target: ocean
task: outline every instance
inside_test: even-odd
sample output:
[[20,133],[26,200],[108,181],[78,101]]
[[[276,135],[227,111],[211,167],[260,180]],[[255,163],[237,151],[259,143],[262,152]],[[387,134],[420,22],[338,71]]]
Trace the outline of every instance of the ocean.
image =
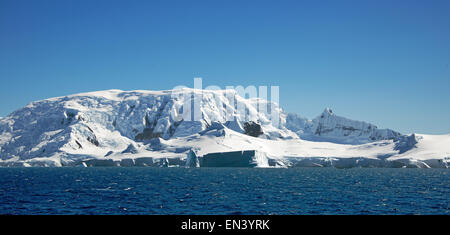
[[297,168],[281,169],[247,168],[153,168],[149,167],[135,168],[114,167],[80,168],[66,168],[0,168],[0,214],[117,214],[174,214],[178,215],[191,214],[259,215],[284,214],[400,214],[450,214],[450,171],[446,169],[409,169],[363,168],[340,169],[330,168]]

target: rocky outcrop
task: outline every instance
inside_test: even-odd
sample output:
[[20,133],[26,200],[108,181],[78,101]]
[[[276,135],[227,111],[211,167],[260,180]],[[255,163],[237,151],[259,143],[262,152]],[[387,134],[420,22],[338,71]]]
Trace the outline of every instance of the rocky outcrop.
[[245,132],[244,132],[245,134],[253,137],[257,137],[265,133],[262,130],[261,125],[255,122],[251,121],[249,122],[244,123],[244,128]]
[[138,151],[136,147],[137,146],[132,145],[134,144],[129,144],[127,148],[123,151],[120,153],[124,154],[127,153],[131,154],[135,154],[139,152]]

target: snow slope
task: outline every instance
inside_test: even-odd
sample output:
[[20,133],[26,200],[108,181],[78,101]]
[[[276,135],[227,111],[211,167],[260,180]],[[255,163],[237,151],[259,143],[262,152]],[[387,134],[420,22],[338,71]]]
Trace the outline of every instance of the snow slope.
[[431,135],[415,134],[417,143],[407,151],[397,155],[393,159],[409,158],[413,158],[419,160],[425,160],[440,159],[442,158],[450,160],[450,135]]
[[[271,104],[267,101],[259,99],[244,99],[232,90],[220,90],[216,91],[187,89],[167,91],[129,91],[111,90],[79,94],[36,101],[0,120],[0,166],[179,166],[201,166],[202,157],[208,154],[220,152],[226,157],[228,152],[234,152],[234,157],[241,151],[253,154],[254,165],[261,167],[318,166],[353,167],[357,166],[378,167],[447,167],[450,150],[448,146],[449,135],[438,136],[416,135],[406,136],[388,129],[379,129],[374,125],[337,116],[328,108],[315,119],[310,120],[295,114],[286,114],[277,104],[273,104],[273,108],[280,113],[280,126],[273,123],[270,115],[258,111],[258,104]],[[183,110],[183,104],[192,103],[195,96],[200,98],[201,119],[197,121],[185,120],[192,115],[189,110]],[[251,137],[249,133],[259,133],[258,128],[261,133]]]

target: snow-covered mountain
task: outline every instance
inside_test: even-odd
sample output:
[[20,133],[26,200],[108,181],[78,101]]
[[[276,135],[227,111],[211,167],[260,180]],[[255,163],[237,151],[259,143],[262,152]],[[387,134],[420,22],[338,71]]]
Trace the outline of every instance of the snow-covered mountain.
[[287,116],[286,127],[290,130],[294,131],[299,137],[306,140],[330,142],[348,144],[361,144],[374,141],[390,139],[394,140],[400,137],[402,134],[389,129],[378,129],[376,125],[360,121],[351,120],[334,114],[331,109],[326,108],[321,115],[312,120],[309,120],[296,114],[288,114]]
[[[205,91],[188,89],[173,91],[140,91],[124,92],[117,90],[113,90],[80,94],[43,100],[31,103],[25,107],[14,112],[0,122],[0,153],[3,160],[13,158],[22,160],[26,159],[46,157],[61,153],[79,156],[103,156],[110,151],[121,151],[131,144],[136,145],[142,144],[154,138],[168,139],[188,136],[203,131],[214,122],[224,123],[229,128],[238,132],[245,132],[244,126],[247,121],[252,121],[259,124],[263,130],[262,138],[297,138],[294,133],[285,128],[275,128],[271,123],[268,116],[256,110],[257,102],[268,102],[257,99],[248,100],[238,96],[234,90],[214,91]],[[191,93],[195,95],[201,95],[201,104],[200,108],[202,119],[198,121],[184,121],[181,114],[184,103],[190,103],[191,96],[184,93]],[[233,120],[226,119],[227,112],[233,116]],[[242,105],[245,109],[237,109]],[[274,109],[280,108],[275,104]]]
[[[328,108],[315,119],[310,120],[295,114],[287,114],[276,104],[260,99],[244,99],[232,90],[204,90],[183,89],[164,91],[128,91],[112,90],[79,94],[36,101],[0,120],[0,166],[162,166],[212,166],[242,163],[242,159],[247,159],[248,166],[329,166],[416,166],[447,167],[450,151],[444,143],[450,136],[426,136],[416,135],[406,136],[388,129],[379,129],[374,125],[337,116]],[[194,104],[194,97],[199,97],[200,120],[188,118],[196,115],[186,108],[186,104]],[[271,104],[271,112],[279,113],[279,122],[274,123],[271,116],[265,112],[260,112],[258,106]],[[437,147],[430,151],[429,146]]]

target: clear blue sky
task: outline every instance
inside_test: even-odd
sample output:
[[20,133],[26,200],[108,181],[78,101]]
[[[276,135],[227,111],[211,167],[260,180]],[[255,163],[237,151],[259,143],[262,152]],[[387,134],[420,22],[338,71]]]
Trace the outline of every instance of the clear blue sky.
[[193,86],[193,77],[202,77],[204,85],[217,85],[223,87],[227,85],[280,85],[280,103],[287,112],[295,112],[310,118],[317,116],[326,107],[331,107],[337,114],[355,119],[369,121],[381,127],[391,128],[406,133],[450,133],[450,1],[379,0],[363,1],[197,1],[125,1],[1,0],[0,5],[0,116],[4,116],[34,100],[82,92],[115,88],[125,90],[144,89],[153,90],[170,89],[178,85]]

